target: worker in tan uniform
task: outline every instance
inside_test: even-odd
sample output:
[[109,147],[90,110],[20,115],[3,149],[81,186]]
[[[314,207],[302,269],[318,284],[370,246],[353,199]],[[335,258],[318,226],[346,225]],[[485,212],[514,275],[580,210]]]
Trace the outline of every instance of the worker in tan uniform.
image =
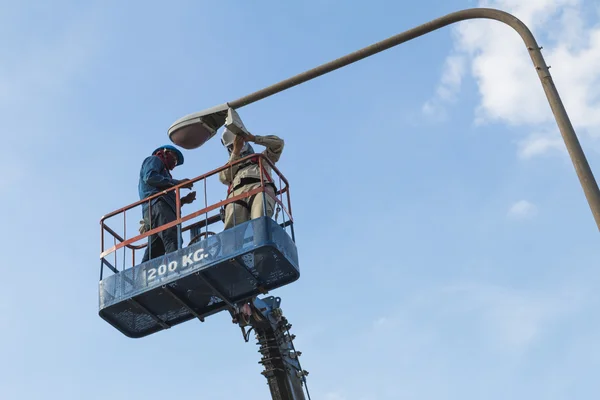
[[[275,197],[276,189],[271,177],[272,170],[268,163],[263,161],[262,165],[264,169],[263,176],[265,187],[264,199],[266,200],[266,208],[263,203],[263,193],[259,193],[249,197],[238,200],[225,206],[224,229],[228,229],[242,223],[265,215],[265,207],[267,217],[272,217],[275,201],[268,193]],[[228,151],[230,155],[228,164],[255,153],[249,141],[266,147],[263,153],[273,163],[279,162],[284,146],[284,140],[274,135],[261,136],[248,133],[244,135],[236,135],[226,128],[222,136],[222,144]],[[261,186],[260,180],[261,176],[258,157],[233,165],[219,173],[219,178],[222,183],[228,186],[228,198],[248,192]]]

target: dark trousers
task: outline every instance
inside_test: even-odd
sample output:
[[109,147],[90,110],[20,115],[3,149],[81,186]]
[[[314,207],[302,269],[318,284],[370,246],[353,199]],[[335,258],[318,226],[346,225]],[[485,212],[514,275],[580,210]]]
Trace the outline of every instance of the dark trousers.
[[[148,240],[148,245],[143,256],[142,263],[168,253],[175,252],[178,248],[177,231],[177,227],[175,226],[150,236]],[[176,220],[176,215],[174,210],[163,200],[158,200],[151,208],[151,218],[147,218],[151,223],[151,228],[153,229]]]

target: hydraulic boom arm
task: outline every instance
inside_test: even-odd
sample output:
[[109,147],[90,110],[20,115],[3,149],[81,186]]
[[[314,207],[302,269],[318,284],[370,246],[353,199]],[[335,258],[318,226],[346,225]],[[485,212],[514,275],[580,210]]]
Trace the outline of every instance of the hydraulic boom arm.
[[[251,331],[254,330],[262,357],[260,362],[264,367],[263,374],[267,379],[273,400],[310,400],[310,396],[306,387],[306,377],[309,373],[302,369],[298,358],[302,353],[295,350],[293,343],[295,336],[288,333],[291,326],[283,315],[280,306],[281,298],[271,296],[261,299],[256,298],[250,303],[245,305],[234,315],[233,322],[238,324],[241,328],[245,341],[248,342]],[[304,394],[303,383],[306,390],[307,398]]]

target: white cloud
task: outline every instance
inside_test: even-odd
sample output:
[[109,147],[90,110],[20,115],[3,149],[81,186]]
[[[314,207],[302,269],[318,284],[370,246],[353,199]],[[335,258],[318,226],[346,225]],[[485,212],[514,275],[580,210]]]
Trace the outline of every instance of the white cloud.
[[533,133],[518,142],[518,154],[520,158],[527,159],[551,152],[561,152],[559,153],[567,154],[565,145],[558,131],[552,131],[554,132]]
[[[600,137],[600,23],[591,27],[583,8],[591,4],[591,0],[481,0],[479,6],[498,8],[511,13],[523,21],[533,32],[543,49],[544,56],[548,64],[553,66],[550,70],[575,128],[580,132],[595,137]],[[476,123],[501,122],[512,126],[535,127],[539,131],[540,124],[549,132],[556,128],[553,116],[530,58],[520,37],[509,27],[495,21],[474,20],[461,23],[454,28],[455,48],[447,60],[447,65],[462,57],[479,89],[480,103],[476,110]],[[461,79],[457,79],[455,73],[445,70],[435,96],[424,105],[423,110],[426,114],[434,105],[439,108],[453,100],[459,91]],[[559,148],[560,137],[554,137],[552,133],[542,134],[537,133],[523,140],[519,152],[522,157],[528,158]]]
[[537,214],[537,207],[533,204],[526,200],[520,200],[513,204],[510,208],[507,213],[508,217],[516,219],[520,219],[531,218]]
[[464,56],[456,54],[448,57],[445,62],[442,77],[436,91],[436,97],[424,104],[422,110],[425,115],[436,118],[445,118],[446,114],[442,104],[445,102],[452,102],[456,101],[456,95],[461,85],[465,73],[466,59]]

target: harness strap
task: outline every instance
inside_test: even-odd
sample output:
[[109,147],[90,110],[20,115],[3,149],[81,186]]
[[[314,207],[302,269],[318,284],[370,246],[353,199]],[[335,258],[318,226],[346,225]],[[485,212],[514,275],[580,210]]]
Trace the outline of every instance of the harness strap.
[[[232,188],[233,182],[228,186],[227,197],[233,191],[248,184],[257,183],[262,181],[258,178],[247,178],[249,177],[241,179],[239,184]],[[258,164],[258,156],[255,156],[245,163],[239,166],[238,172],[243,169],[249,166],[254,164]],[[272,186],[276,193],[277,189],[270,175],[264,167],[262,169],[267,179],[266,185]]]

